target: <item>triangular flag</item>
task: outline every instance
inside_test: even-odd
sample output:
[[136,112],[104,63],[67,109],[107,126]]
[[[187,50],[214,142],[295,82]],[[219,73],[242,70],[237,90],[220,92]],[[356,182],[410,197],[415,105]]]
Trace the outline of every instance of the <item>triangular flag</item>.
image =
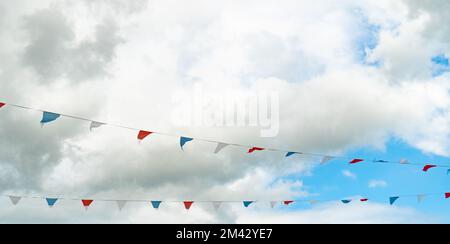
[[10,196],[9,197],[11,201],[14,206],[19,205],[17,204],[21,201],[22,197]]
[[151,203],[154,209],[159,209],[162,202],[163,201],[152,201]]
[[119,210],[120,211],[122,211],[125,206],[126,206],[127,202],[128,201],[122,200],[118,200],[117,203]]
[[92,129],[100,128],[102,126],[107,125],[104,123],[93,121],[92,121],[90,127],[90,131],[94,130]]
[[288,206],[294,203],[294,201],[284,201],[284,203],[283,201],[284,205]]
[[43,112],[43,116],[41,122],[41,124],[43,124],[47,123],[52,122],[58,119],[61,115],[59,114],[48,112]]
[[389,161],[383,160],[376,160],[373,162],[378,163],[389,163]]
[[400,164],[409,164],[409,160],[405,159],[401,159],[400,162]]
[[264,148],[254,147],[250,149],[249,149],[248,153],[250,154],[255,152],[256,151],[264,151],[265,149]]
[[0,108],[4,107],[6,104],[1,102],[0,103]]
[[321,164],[325,164],[329,162],[334,159],[336,158],[331,156],[330,156],[326,156],[322,158],[321,163]]
[[308,202],[312,205],[316,205],[319,204],[319,201],[317,200],[311,200]]
[[272,201],[270,204],[270,205],[272,209],[276,207],[275,206],[277,205],[277,202],[276,201]]
[[364,161],[364,159],[354,159],[350,162],[348,163],[350,164],[356,164]]
[[183,202],[184,205],[186,210],[190,210],[192,206],[194,203],[193,201],[187,201]]
[[424,195],[418,195],[417,198],[418,203],[421,203],[425,200],[426,196]]
[[141,130],[140,132],[139,130],[138,137],[137,135],[138,140],[142,141],[143,140],[150,135],[154,133],[153,132],[145,131]]
[[229,144],[223,143],[218,143],[218,144],[214,152],[216,154],[217,154],[225,148],[229,146]]
[[352,202],[352,200],[342,200],[342,201],[344,204],[348,204]]
[[285,157],[290,157],[299,153],[294,152],[288,152]]
[[243,203],[245,208],[247,208],[251,206],[254,202],[252,201],[244,201]]
[[58,200],[57,198],[46,198],[46,201],[48,205],[50,208],[54,207],[56,203]]
[[450,193],[445,193],[445,198],[448,199],[450,198]]
[[95,200],[82,200],[82,203],[86,210],[88,210],[88,209],[94,201]]
[[219,210],[222,204],[222,202],[213,202],[213,207],[215,210]]
[[424,172],[428,172],[430,169],[435,168],[438,166],[436,165],[427,165],[425,166],[424,166],[423,170]]
[[390,200],[390,205],[394,205],[395,203],[400,197],[391,197]]
[[185,144],[194,140],[193,138],[181,137],[180,140],[180,145],[182,150],[184,150],[184,148]]

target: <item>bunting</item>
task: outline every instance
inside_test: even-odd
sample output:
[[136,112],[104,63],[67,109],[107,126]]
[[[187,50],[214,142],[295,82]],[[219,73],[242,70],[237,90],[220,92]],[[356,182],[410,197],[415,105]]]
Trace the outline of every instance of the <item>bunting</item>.
[[417,197],[417,201],[418,203],[422,203],[425,199],[426,197],[427,196],[423,194],[419,194]]
[[365,161],[363,160],[365,159],[354,159],[350,162],[348,163],[351,164],[357,164]]
[[272,209],[276,207],[277,203],[276,201],[272,201],[271,200],[270,205]]
[[148,137],[149,135],[153,134],[153,132],[145,131],[141,130],[141,132],[140,130],[137,137],[139,141],[141,141]]
[[320,163],[322,164],[322,165],[327,163],[333,160],[334,158],[335,160],[335,157],[329,156],[324,156],[321,161]]
[[288,152],[285,157],[290,157],[299,153],[294,152]]
[[250,149],[249,148],[248,154],[251,154],[257,151],[263,151],[266,149],[258,147],[254,147]]
[[193,201],[187,201],[183,202],[184,205],[186,210],[190,210],[192,207],[194,203]]
[[17,204],[21,201],[22,197],[13,196],[9,196],[10,200],[14,206],[19,205]]
[[[141,200],[132,200],[122,199],[116,200],[98,199],[96,200],[64,198],[54,198],[30,196],[4,196],[0,195],[0,197],[7,197],[15,207],[25,199],[43,199],[50,208],[54,207],[59,201],[81,201],[82,205],[87,209],[95,202],[114,202],[119,209],[119,210],[123,210],[129,202],[135,202],[150,203],[154,209],[158,210],[163,202],[163,201]],[[185,210],[191,210],[195,202],[202,203],[210,203],[216,211],[221,208],[224,203],[238,203],[243,204],[244,208],[248,208],[257,202],[266,202],[264,201],[164,201],[169,203],[182,203]],[[295,203],[307,203],[311,205],[315,205],[320,203],[331,202],[341,203],[346,205],[357,201],[364,202],[368,202],[370,198],[342,198],[344,199],[335,201],[331,200],[322,201],[315,199],[306,200],[302,199],[285,201],[281,201],[282,204],[289,207]],[[450,199],[450,192],[446,192],[444,193],[423,194],[407,195],[401,195],[390,197],[388,199],[390,205],[394,205],[400,198],[416,198],[418,203],[422,203],[427,196],[443,196],[447,199]],[[267,201],[271,208],[275,208],[280,201]]]
[[217,154],[227,147],[229,146],[229,144],[223,143],[218,143],[218,144],[214,152],[216,154]]
[[123,200],[119,200],[117,201],[116,202],[118,206],[120,212],[121,211],[125,208],[126,204],[127,206],[127,201]]
[[158,210],[160,207],[162,203],[162,201],[151,201],[151,203],[153,207],[153,208]]
[[47,205],[51,208],[53,208],[58,200],[59,199],[53,198],[46,198]]
[[92,204],[94,201],[95,200],[81,200],[82,204],[85,208],[87,211],[88,209]]
[[409,160],[405,159],[401,159],[399,163],[402,164],[409,164]]
[[428,172],[429,170],[438,167],[435,165],[428,165],[424,166],[423,170],[424,172]]
[[[62,116],[78,120],[90,122],[90,130],[92,130],[103,126],[107,126],[136,131],[138,132],[138,138],[140,142],[152,134],[157,134],[167,136],[177,137],[180,138],[180,146],[183,151],[185,145],[193,140],[197,140],[216,144],[217,146],[213,153],[217,154],[227,147],[231,146],[243,148],[247,148],[249,155],[258,151],[265,151],[284,152],[285,157],[288,158],[297,155],[320,157],[320,164],[325,164],[333,160],[340,159],[345,160],[349,159],[351,164],[356,164],[370,160],[361,158],[354,159],[350,159],[346,157],[320,154],[288,150],[274,149],[244,145],[233,143],[229,143],[198,138],[193,138],[159,132],[150,132],[149,130],[145,130],[134,128],[127,126],[119,125],[97,121],[72,115],[66,115],[59,113],[49,112],[21,105],[11,104],[0,102],[0,108],[6,106],[22,109],[41,112],[42,116],[41,124],[43,125],[57,120]],[[447,174],[450,175],[450,165],[427,165],[410,163],[410,161],[406,159],[402,159],[399,161],[395,161],[379,160],[373,161],[374,163],[412,165],[420,165],[426,173],[433,168],[447,168]]]
[[245,208],[249,208],[254,202],[255,201],[244,201],[243,204]]
[[189,142],[193,141],[195,139],[186,137],[181,137],[180,140],[180,145],[182,150],[184,150],[184,146]]
[[213,202],[213,207],[216,211],[219,210],[222,204],[222,202]]
[[107,124],[99,122],[93,121],[92,121],[90,125],[90,131],[93,131],[93,129],[96,129],[101,127]]
[[62,115],[58,114],[49,112],[43,112],[43,114],[42,119],[40,123],[43,124],[49,123],[54,121],[58,119]]
[[394,205],[397,201],[397,200],[401,198],[397,196],[398,197],[390,197],[390,205]]
[[294,201],[284,201],[284,203],[283,201],[284,205],[288,206],[294,203]]

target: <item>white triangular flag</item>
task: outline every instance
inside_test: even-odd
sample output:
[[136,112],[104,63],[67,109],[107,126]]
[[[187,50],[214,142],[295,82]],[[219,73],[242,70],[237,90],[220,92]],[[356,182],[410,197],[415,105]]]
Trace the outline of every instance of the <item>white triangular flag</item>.
[[214,152],[216,154],[217,154],[221,151],[228,146],[229,146],[229,144],[223,143],[218,143],[218,144]]
[[409,160],[405,159],[401,159],[400,162],[400,164],[409,164]]
[[277,205],[277,202],[273,201],[270,203],[272,209],[276,207],[275,206]]
[[222,202],[213,202],[213,206],[215,210],[219,210],[222,204]]
[[90,127],[90,131],[92,131],[92,130],[100,127],[105,125],[105,123],[98,122],[94,121],[92,121]]
[[325,164],[329,162],[334,159],[336,158],[331,156],[330,156],[326,156],[322,158],[321,163],[321,164]]
[[15,206],[20,202],[22,198],[20,197],[13,196],[9,196],[10,199],[13,205]]
[[119,209],[121,212],[126,205],[127,203],[127,201],[122,200],[118,200],[117,203]]
[[418,195],[417,198],[418,203],[421,203],[425,200],[426,196],[424,195]]
[[311,200],[308,202],[312,205],[316,205],[320,202],[316,200],[315,200]]

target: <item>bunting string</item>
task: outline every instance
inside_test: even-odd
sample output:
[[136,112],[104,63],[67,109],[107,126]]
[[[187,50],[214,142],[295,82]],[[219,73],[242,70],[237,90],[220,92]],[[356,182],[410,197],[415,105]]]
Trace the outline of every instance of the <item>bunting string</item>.
[[[61,201],[78,201],[86,210],[97,202],[116,203],[120,211],[129,203],[143,203],[148,204],[155,209],[159,209],[164,204],[179,204],[187,210],[190,210],[196,204],[210,204],[216,210],[225,204],[241,204],[245,208],[249,208],[257,203],[262,203],[273,208],[277,206],[290,206],[296,204],[305,203],[313,205],[329,202],[338,202],[347,205],[356,202],[364,203],[371,202],[374,198],[343,198],[339,200],[321,200],[311,199],[307,200],[303,199],[297,200],[287,200],[265,201],[258,200],[232,201],[190,201],[192,200],[179,201],[165,200],[167,201],[155,200],[131,200],[133,199],[125,200],[116,200],[84,198],[56,198],[31,196],[9,195],[1,195],[0,197],[9,199],[12,205],[17,206],[24,199],[38,199],[43,200],[46,205],[51,208],[55,207]],[[442,192],[440,193],[417,194],[403,195],[397,195],[386,197],[386,202],[390,205],[395,205],[400,199],[414,198],[419,203],[423,203],[428,198],[437,196],[443,199],[450,199],[450,192]]]
[[245,149],[248,154],[255,154],[264,151],[282,153],[286,159],[296,155],[301,156],[308,156],[320,158],[320,163],[325,164],[337,160],[343,160],[352,165],[364,163],[387,164],[418,166],[423,167],[422,172],[428,172],[435,168],[446,168],[447,175],[450,175],[450,165],[436,164],[411,163],[406,158],[399,161],[379,160],[375,159],[375,160],[360,158],[353,158],[342,156],[338,156],[314,153],[279,149],[245,145],[236,143],[232,143],[195,137],[188,137],[186,136],[135,128],[128,126],[117,124],[102,122],[78,116],[61,113],[53,112],[41,109],[15,104],[0,102],[0,109],[1,109],[7,106],[15,108],[40,112],[43,114],[41,124],[44,125],[55,121],[62,117],[88,122],[90,123],[89,129],[92,131],[101,127],[106,126],[130,130],[137,132],[137,140],[142,141],[154,134],[171,137],[176,137],[180,139],[180,146],[181,150],[185,151],[185,146],[193,141],[198,141],[216,144],[217,146],[213,153],[218,154],[226,148],[232,146]]

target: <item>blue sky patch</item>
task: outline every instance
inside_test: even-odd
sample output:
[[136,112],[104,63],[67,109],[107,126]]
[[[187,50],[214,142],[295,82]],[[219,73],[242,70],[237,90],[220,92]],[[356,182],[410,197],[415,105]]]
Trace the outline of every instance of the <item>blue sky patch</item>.
[[432,64],[432,69],[433,77],[437,77],[442,75],[450,71],[449,60],[449,59],[446,55],[442,54],[440,55],[435,56],[431,59],[433,66]]

